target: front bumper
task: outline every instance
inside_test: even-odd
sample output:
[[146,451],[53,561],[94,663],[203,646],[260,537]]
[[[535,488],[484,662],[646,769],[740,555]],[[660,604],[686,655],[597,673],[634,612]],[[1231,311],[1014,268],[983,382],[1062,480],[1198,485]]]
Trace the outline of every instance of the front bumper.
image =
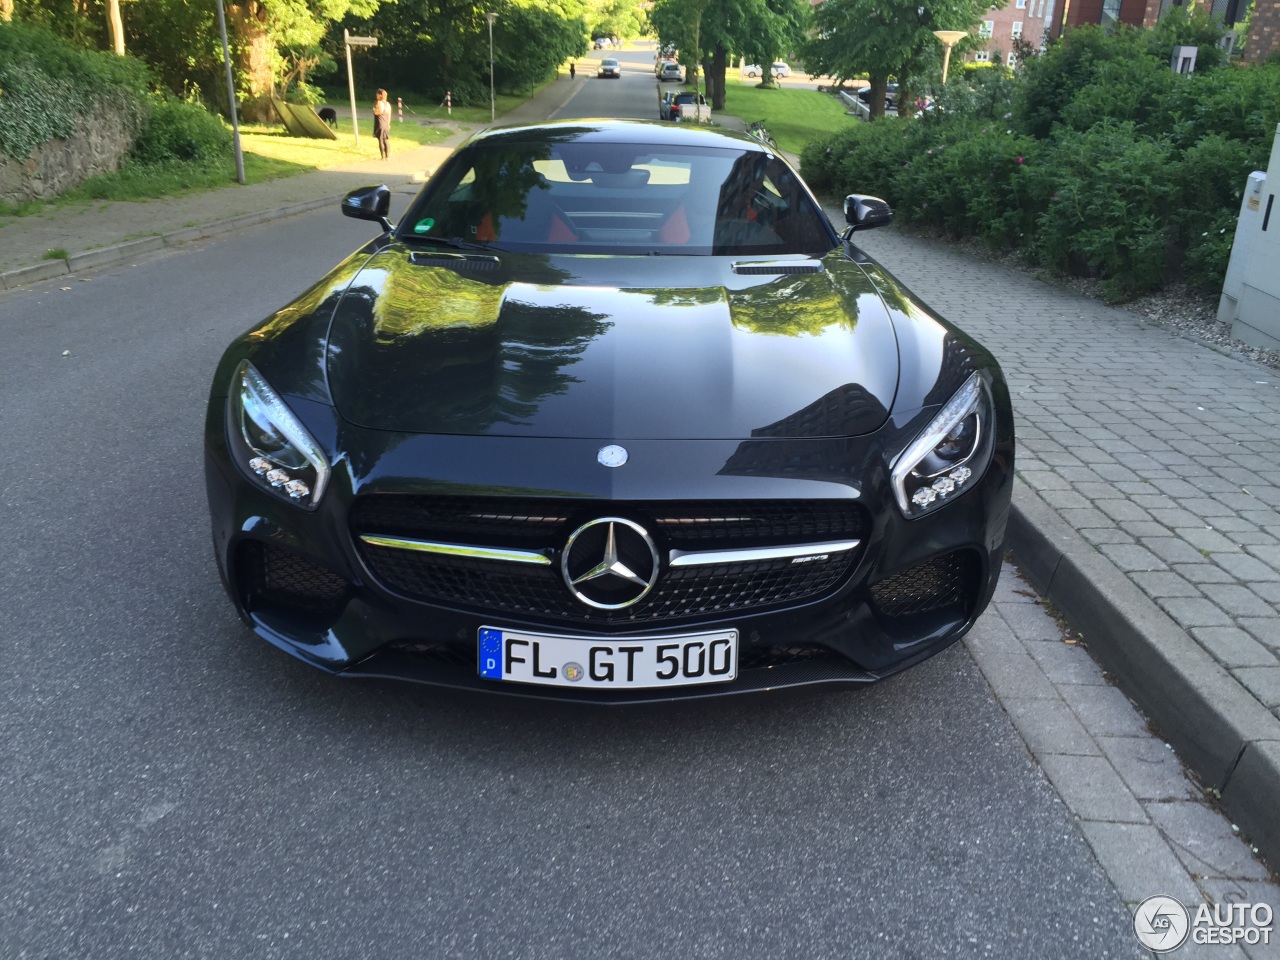
[[[632,458],[621,471],[597,465],[598,441],[406,436],[395,442],[343,425],[331,488],[314,513],[284,503],[247,478],[228,456],[222,414],[213,403],[206,432],[206,475],[217,562],[230,598],[257,635],[316,667],[347,678],[389,678],[526,697],[606,703],[640,702],[722,695],[777,687],[866,684],[925,659],[961,638],[987,605],[999,574],[1012,480],[1011,428],[983,477],[953,503],[923,518],[907,522],[894,507],[883,460],[874,440],[627,442]],[[376,569],[351,527],[351,510],[358,497],[448,498],[464,493],[471,497],[539,498],[566,507],[574,519],[623,513],[651,523],[653,504],[816,499],[847,502],[866,519],[860,546],[838,578],[815,594],[702,612],[685,608],[673,619],[589,619],[558,607],[542,614],[495,593],[496,612],[461,594],[424,600]],[[582,636],[587,641],[733,628],[739,632],[739,672],[733,682],[673,688],[604,690],[537,686],[482,679],[476,666],[480,626]],[[303,421],[333,416],[319,404],[294,403]],[[379,456],[361,456],[359,451],[377,443]]]

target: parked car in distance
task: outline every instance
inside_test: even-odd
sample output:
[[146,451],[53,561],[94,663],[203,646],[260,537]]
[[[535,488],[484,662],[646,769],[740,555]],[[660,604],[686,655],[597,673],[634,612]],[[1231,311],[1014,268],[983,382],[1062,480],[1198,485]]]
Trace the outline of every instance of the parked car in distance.
[[599,37],[594,40],[594,49],[603,49],[612,47],[612,40],[608,37]]
[[[787,77],[791,76],[792,71],[787,63],[780,61],[772,63],[771,70],[772,75],[776,78]],[[743,72],[746,77],[751,78],[755,78],[761,75],[761,69],[759,65],[751,64],[743,66]]]
[[677,91],[663,94],[659,103],[659,118],[663,120],[677,121],[682,118],[682,111],[686,110],[692,115],[701,95],[693,91]]
[[620,78],[620,68],[618,60],[614,58],[606,58],[601,61],[598,71],[597,76],[601,78]]
[[[898,85],[895,81],[887,84],[885,106],[891,109],[896,108],[897,100]],[[856,96],[865,104],[870,105],[871,90],[870,86],[857,91]]]
[[[371,223],[369,241],[295,300],[232,341],[213,374],[204,424],[205,480],[216,563],[233,607],[262,640],[327,673],[350,679],[410,681],[465,690],[604,705],[833,685],[859,688],[922,661],[959,640],[989,604],[1001,568],[1014,476],[1014,425],[1009,391],[993,353],[910,295],[856,245],[863,231],[893,222],[888,204],[861,194],[844,198],[841,234],[786,159],[746,135],[682,124],[577,119],[482,131],[456,149],[394,225],[389,186],[361,187],[342,200],[342,214]],[[271,664],[258,670],[328,705],[345,701]],[[200,654],[244,670],[246,653],[222,646]],[[883,714],[902,687],[848,711]],[[922,681],[941,696],[953,659]]]
[[657,76],[660,82],[671,80],[678,82],[683,82],[684,78],[683,71],[679,64],[673,61],[666,60],[660,64]]

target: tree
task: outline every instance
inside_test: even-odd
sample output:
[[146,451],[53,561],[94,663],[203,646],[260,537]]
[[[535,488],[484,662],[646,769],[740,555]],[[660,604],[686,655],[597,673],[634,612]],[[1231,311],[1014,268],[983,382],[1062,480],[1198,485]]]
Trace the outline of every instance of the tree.
[[[661,43],[679,48],[681,62],[694,69],[702,66],[714,110],[724,110],[724,79],[730,57],[748,56],[763,64],[770,64],[802,37],[808,14],[805,0],[703,0],[696,2],[681,0],[656,0],[649,14],[650,28],[658,34]],[[773,82],[770,74],[764,83]]]
[[379,46],[368,51],[356,64],[357,74],[384,87],[417,91],[442,98],[446,90],[452,93],[454,104],[488,101],[488,27],[483,15],[487,10],[498,14],[493,28],[495,85],[502,90],[526,89],[550,76],[561,63],[586,52],[586,12],[580,0],[520,0],[479,4],[474,0],[402,0],[382,6],[370,20],[346,22],[353,33],[370,33],[380,38]]
[[808,3],[801,0],[756,0],[742,4],[741,28],[738,39],[739,50],[747,61],[761,65],[762,78],[760,86],[772,86],[775,82],[770,65],[795,48],[803,41],[810,14]]
[[625,40],[638,36],[643,32],[644,22],[644,15],[640,8],[640,0],[588,0],[585,5],[585,13],[589,37],[608,36]]
[[368,17],[378,8],[381,0],[273,0],[268,4],[258,0],[241,0],[227,7],[228,25],[235,35],[235,58],[239,73],[244,112],[247,117],[262,119],[270,116],[269,97],[283,92],[280,81],[296,70],[299,63],[319,58],[321,43],[329,26],[347,16]]
[[985,0],[930,0],[929,6],[918,6],[920,0],[826,0],[815,13],[816,35],[804,47],[805,65],[810,74],[830,75],[840,81],[865,74],[871,80],[871,109],[873,117],[882,116],[888,79],[893,78],[899,83],[898,102],[910,102],[909,87],[914,79],[924,73],[930,73],[941,58],[941,46],[932,31],[940,29],[970,29],[991,5]]

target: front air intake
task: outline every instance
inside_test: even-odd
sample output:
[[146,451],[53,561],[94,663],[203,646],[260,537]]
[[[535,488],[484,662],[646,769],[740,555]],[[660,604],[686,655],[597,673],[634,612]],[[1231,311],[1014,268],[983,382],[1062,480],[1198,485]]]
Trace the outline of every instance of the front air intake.
[[351,585],[340,576],[274,544],[247,540],[237,550],[237,572],[245,608],[251,612],[269,612],[331,623],[346,605]]
[[978,556],[970,550],[959,550],[939,556],[891,575],[871,586],[870,590],[873,609],[879,618],[893,620],[899,620],[928,614],[948,616],[955,619],[967,619],[976,600],[979,566]]

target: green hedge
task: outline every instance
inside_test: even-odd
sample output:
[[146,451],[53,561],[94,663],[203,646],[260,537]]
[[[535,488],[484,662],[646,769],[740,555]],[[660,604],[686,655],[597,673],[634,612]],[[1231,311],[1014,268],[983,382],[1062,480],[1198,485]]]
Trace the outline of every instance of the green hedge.
[[1011,80],[974,74],[951,80],[937,109],[918,119],[888,119],[862,125],[810,144],[802,155],[802,170],[816,189],[838,195],[859,192],[884,196],[902,221],[934,227],[956,238],[977,237],[998,248],[1022,250],[1030,260],[1059,271],[1102,279],[1108,294],[1118,300],[1155,289],[1180,277],[1211,293],[1221,290],[1243,188],[1249,172],[1265,166],[1280,113],[1280,66],[1207,68],[1189,77],[1172,74],[1168,53],[1175,41],[1205,42],[1204,22],[1182,13],[1155,31],[1118,30],[1113,36],[1093,28],[1077,28]]
[[108,106],[116,109],[133,134],[141,127],[146,115],[146,99],[150,84],[147,67],[137,59],[75,48],[43,28],[19,23],[0,22],[0,150],[11,159],[24,160],[37,145],[55,137],[68,137],[77,127],[79,118]]

